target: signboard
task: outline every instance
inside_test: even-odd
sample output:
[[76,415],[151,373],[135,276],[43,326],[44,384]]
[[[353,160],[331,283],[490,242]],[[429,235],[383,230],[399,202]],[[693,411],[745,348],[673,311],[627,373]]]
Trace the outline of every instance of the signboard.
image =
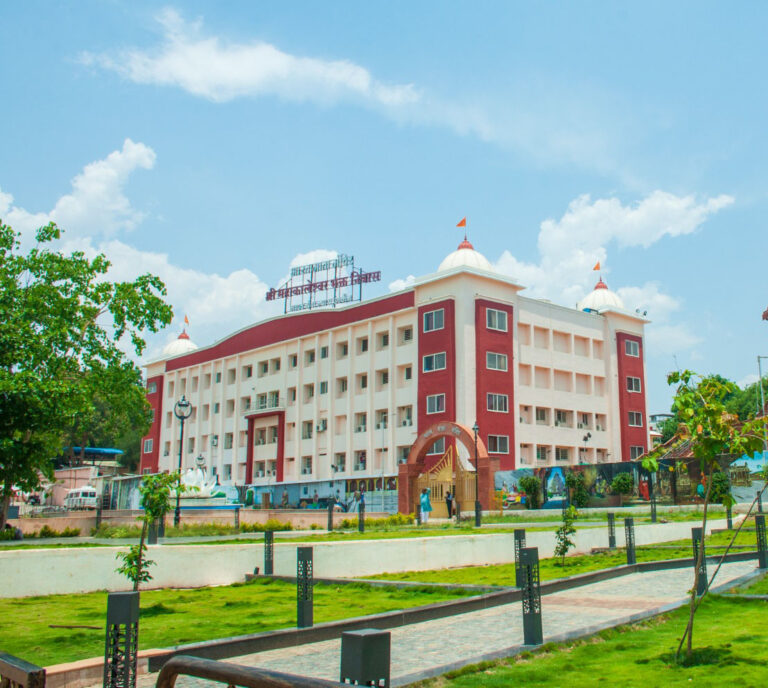
[[381,281],[380,271],[368,272],[355,268],[353,256],[342,254],[333,259],[292,268],[289,281],[277,288],[271,288],[266,295],[266,301],[284,300],[284,313],[321,308],[329,308],[362,300],[362,284]]

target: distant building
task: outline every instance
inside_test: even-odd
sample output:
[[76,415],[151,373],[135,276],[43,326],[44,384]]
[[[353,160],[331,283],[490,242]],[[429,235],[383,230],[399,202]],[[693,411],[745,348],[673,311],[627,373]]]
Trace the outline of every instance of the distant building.
[[[178,459],[179,426],[172,407],[183,394],[193,403],[193,412],[184,429],[183,465],[190,468],[199,454],[222,483],[295,490],[300,496],[341,490],[347,494],[361,484],[371,490],[396,488],[398,464],[406,460],[415,438],[437,422],[452,421],[471,427],[477,421],[481,439],[501,469],[625,461],[643,454],[649,447],[644,368],[644,318],[626,310],[618,296],[601,280],[576,309],[524,296],[522,285],[500,273],[466,239],[431,273],[401,291],[346,307],[282,315],[244,328],[205,348],[196,348],[185,332],[166,349],[164,357],[146,366],[147,394],[155,413],[152,428],[143,441],[142,471],[175,470]],[[435,461],[446,450],[444,438],[429,449]]]

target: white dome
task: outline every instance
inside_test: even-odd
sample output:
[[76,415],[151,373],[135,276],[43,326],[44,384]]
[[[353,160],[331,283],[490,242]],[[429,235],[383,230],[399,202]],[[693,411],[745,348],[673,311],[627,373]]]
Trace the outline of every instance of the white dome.
[[163,348],[163,357],[173,357],[188,353],[197,349],[198,349],[198,346],[192,342],[184,330],[176,340],[172,341]]
[[600,279],[592,292],[585,297],[577,306],[579,310],[584,310],[588,309],[598,311],[607,308],[615,308],[624,309],[625,307],[623,302],[617,294],[609,289],[605,283]]
[[495,270],[485,256],[475,250],[471,243],[465,238],[463,242],[458,246],[457,250],[449,254],[441,263],[438,268],[438,272],[449,270],[461,267],[469,267],[493,272]]

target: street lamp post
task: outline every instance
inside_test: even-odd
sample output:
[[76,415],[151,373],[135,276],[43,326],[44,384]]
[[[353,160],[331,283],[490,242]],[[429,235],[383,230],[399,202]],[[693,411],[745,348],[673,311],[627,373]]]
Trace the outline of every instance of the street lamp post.
[[592,433],[588,432],[583,436],[584,448],[583,447],[584,456],[583,461],[580,463],[588,463],[586,459],[587,455],[587,444],[588,442],[591,438],[591,434]]
[[475,472],[475,485],[476,489],[475,512],[475,527],[480,527],[481,523],[481,503],[479,497],[479,472],[478,449],[478,436],[479,428],[476,421],[472,429],[474,434]]
[[181,482],[182,460],[183,445],[184,423],[190,416],[192,412],[192,406],[183,394],[181,399],[177,401],[174,407],[174,415],[179,419],[180,423],[179,455],[178,472],[178,480],[176,504],[174,516],[174,526],[178,527],[180,524],[180,504]]

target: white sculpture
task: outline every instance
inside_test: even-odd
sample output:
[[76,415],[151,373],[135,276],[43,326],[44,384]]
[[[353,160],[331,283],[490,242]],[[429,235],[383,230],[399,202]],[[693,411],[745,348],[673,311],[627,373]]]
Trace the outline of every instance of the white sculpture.
[[210,498],[217,485],[215,476],[207,476],[205,467],[189,468],[182,476],[181,482],[187,489],[181,494],[186,498]]

